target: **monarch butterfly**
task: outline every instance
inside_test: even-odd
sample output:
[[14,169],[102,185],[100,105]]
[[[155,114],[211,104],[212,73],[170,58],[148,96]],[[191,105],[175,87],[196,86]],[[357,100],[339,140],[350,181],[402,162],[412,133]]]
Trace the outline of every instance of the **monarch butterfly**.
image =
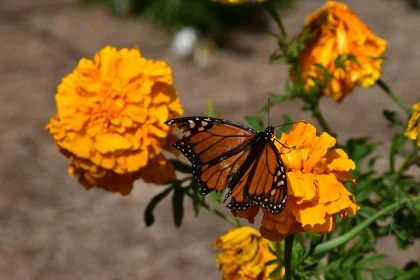
[[263,131],[259,132],[249,127],[222,119],[207,117],[183,117],[165,121],[169,125],[176,125],[183,131],[183,137],[174,143],[174,147],[181,151],[192,163],[194,180],[200,185],[200,194],[205,195],[213,191],[229,190],[225,197],[225,202],[231,195],[231,201],[226,206],[232,210],[246,210],[253,204],[257,204],[275,214],[281,213],[285,206],[287,198],[287,183],[285,167],[273,139],[274,127],[270,125]]

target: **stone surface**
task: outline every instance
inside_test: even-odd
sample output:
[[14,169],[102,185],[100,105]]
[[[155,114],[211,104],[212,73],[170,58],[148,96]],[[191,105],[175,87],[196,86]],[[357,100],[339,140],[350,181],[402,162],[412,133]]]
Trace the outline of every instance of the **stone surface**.
[[[185,221],[179,230],[173,226],[169,198],[157,208],[157,223],[148,230],[143,224],[143,211],[146,204],[160,188],[139,182],[130,197],[123,197],[98,190],[84,191],[66,172],[68,162],[58,153],[49,135],[43,129],[49,118],[55,111],[54,93],[61,78],[73,69],[81,56],[90,57],[102,47],[109,44],[118,47],[138,46],[146,57],[166,60],[173,69],[175,83],[187,115],[200,115],[205,112],[207,100],[212,98],[217,112],[227,119],[241,121],[245,114],[255,114],[267,101],[266,91],[281,91],[287,75],[285,67],[267,65],[267,57],[276,46],[265,34],[246,34],[235,31],[232,35],[233,46],[219,51],[214,55],[213,68],[202,71],[192,64],[172,57],[169,50],[171,39],[169,34],[148,23],[130,18],[117,18],[100,8],[82,9],[68,0],[45,0],[41,1],[17,0],[0,2],[0,38],[5,39],[0,48],[0,144],[0,279],[84,280],[151,279],[219,279],[212,241],[228,229],[227,223],[203,211],[196,219],[191,209],[187,209]],[[420,28],[419,14],[405,6],[403,1],[359,0],[349,2],[353,10],[380,36],[388,40],[389,44],[386,54],[390,59],[384,68],[384,78],[408,105],[419,97],[420,81],[418,74],[420,41],[415,35]],[[369,135],[375,140],[386,140],[391,132],[381,114],[383,108],[398,110],[378,87],[366,90],[357,90],[340,105],[326,99],[321,103],[327,119],[342,139]],[[294,10],[282,13],[290,34],[296,34],[303,24],[304,17],[325,1],[302,0]],[[381,240],[379,250],[390,253],[389,262],[400,266],[410,259],[418,258],[419,244],[406,253],[396,251],[393,240]],[[280,105],[272,110],[272,123],[278,122],[281,114],[286,113],[297,119],[311,120],[309,115],[300,111],[300,103]],[[378,163],[379,169],[387,164],[385,160]],[[385,144],[381,151],[387,151]]]

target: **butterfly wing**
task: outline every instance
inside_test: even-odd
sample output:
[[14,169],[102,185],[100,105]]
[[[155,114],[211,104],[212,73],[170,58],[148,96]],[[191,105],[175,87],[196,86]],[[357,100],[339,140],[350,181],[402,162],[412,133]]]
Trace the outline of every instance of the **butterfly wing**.
[[238,182],[227,195],[232,197],[228,207],[233,210],[245,210],[252,204],[257,204],[274,214],[278,214],[284,209],[287,198],[287,182],[284,164],[276,147],[272,141],[268,141],[260,148],[256,154],[255,159],[247,169],[244,174]]
[[183,137],[175,142],[173,146],[178,149],[189,159],[192,164],[193,170],[193,176],[195,180],[200,186],[200,193],[205,195],[212,191],[219,191],[224,190],[231,180],[233,174],[237,173],[250,154],[251,148],[255,140],[256,131],[251,128],[225,120],[221,119],[205,117],[185,117],[167,121],[166,124],[171,125],[176,125],[183,131]]

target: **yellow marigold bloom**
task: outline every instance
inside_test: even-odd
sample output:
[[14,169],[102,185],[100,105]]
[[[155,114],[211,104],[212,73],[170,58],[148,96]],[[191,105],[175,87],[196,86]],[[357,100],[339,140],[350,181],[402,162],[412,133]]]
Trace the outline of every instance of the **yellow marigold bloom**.
[[[355,180],[350,175],[350,170],[355,170],[355,164],[342,149],[329,150],[336,144],[336,139],[324,132],[320,136],[316,136],[316,129],[312,124],[300,122],[294,125],[289,134],[283,134],[279,141],[287,146],[296,146],[296,149],[289,150],[276,143],[287,171],[288,195],[286,206],[283,212],[277,215],[272,214],[265,209],[260,230],[262,236],[273,241],[279,241],[288,235],[303,231],[310,231],[314,233],[324,233],[333,231],[335,227],[335,216],[337,212],[342,218],[354,216],[360,207],[355,203],[353,195],[345,187],[341,181],[348,181],[355,184]],[[237,216],[248,219],[252,224],[254,217],[259,213],[259,207],[255,205],[246,211],[232,212]]]
[[256,0],[258,1],[252,0],[213,0],[213,1],[222,3],[223,4],[243,4],[249,2],[256,2],[261,3],[266,1],[268,0]]
[[172,85],[172,73],[170,68],[165,62],[149,60],[143,57],[138,49],[117,49],[107,46],[94,56],[94,60],[83,58],[73,72],[66,76],[58,87],[56,96],[57,114],[51,118],[46,128],[51,134],[60,150],[71,162],[68,173],[73,176],[78,175],[80,183],[88,189],[95,186],[123,194],[130,193],[134,180],[142,177],[146,182],[161,183],[175,178],[174,168],[161,153],[164,149],[173,152],[172,144],[175,140],[172,129],[163,123],[168,119],[181,116],[183,112],[177,93]]
[[[276,267],[276,263],[265,267],[266,262],[277,259],[270,251],[269,247],[273,248],[273,243],[266,239],[262,238],[258,231],[251,227],[246,226],[244,227],[229,230],[226,234],[218,238],[214,243],[215,248],[222,248],[224,251],[219,254],[217,258],[218,268],[223,271],[223,280],[252,280],[256,279],[261,280],[272,279],[268,277]],[[285,275],[284,267],[280,274],[276,279],[280,279]]]
[[[307,17],[304,31],[308,32],[312,36],[305,41],[305,49],[300,52],[298,62],[301,73],[301,78],[307,90],[316,85],[314,78],[324,83],[325,87],[321,89],[323,95],[330,96],[339,102],[352,91],[355,86],[368,87],[374,85],[381,75],[381,68],[383,61],[381,57],[385,50],[387,43],[388,42],[376,36],[345,4],[332,1],[329,1],[324,7],[317,10]],[[329,81],[325,76],[325,72],[322,68],[327,70],[331,78]],[[293,80],[297,80],[293,71],[291,74]]]
[[419,138],[420,132],[420,103],[418,103],[413,105],[413,114],[410,119],[405,133],[405,136],[413,140],[417,140],[417,144],[420,148],[420,136]]

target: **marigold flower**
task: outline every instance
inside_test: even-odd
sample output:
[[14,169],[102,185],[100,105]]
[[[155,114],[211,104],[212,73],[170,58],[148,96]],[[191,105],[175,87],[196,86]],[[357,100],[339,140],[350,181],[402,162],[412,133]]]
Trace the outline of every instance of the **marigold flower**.
[[[277,259],[271,252],[269,248],[270,246],[273,250],[273,243],[266,239],[262,238],[259,232],[253,228],[248,226],[238,228],[229,230],[226,234],[218,238],[214,243],[215,248],[222,248],[224,251],[219,254],[217,258],[218,268],[223,271],[223,280],[250,280],[257,279],[259,280],[272,279],[268,277],[277,266],[274,264],[268,266],[264,265],[269,261]],[[276,279],[280,279],[285,275],[284,267],[280,274]]]
[[[296,146],[296,149],[289,150],[276,143],[287,171],[288,195],[286,206],[283,212],[277,215],[263,209],[264,213],[260,230],[262,236],[273,241],[279,241],[288,235],[303,231],[310,231],[314,233],[324,233],[333,231],[335,227],[335,216],[337,212],[342,218],[354,216],[360,207],[355,203],[354,196],[345,187],[341,181],[347,181],[355,184],[355,179],[351,178],[350,171],[355,169],[355,164],[342,149],[329,150],[336,144],[336,139],[324,132],[320,136],[316,136],[316,129],[312,124],[299,122],[295,124],[289,134],[283,134],[279,141],[286,146]],[[252,223],[260,208],[254,204],[249,210],[233,212],[235,216],[248,219]]]
[[420,103],[419,103],[412,105],[413,109],[413,114],[410,119],[405,133],[405,136],[413,140],[417,140],[417,144],[420,148],[420,136],[419,138],[420,132]]
[[266,1],[268,0],[256,0],[258,1],[252,0],[213,0],[213,1],[222,3],[223,4],[243,4],[249,2],[256,2],[261,3]]
[[[332,1],[329,1],[324,7],[317,10],[307,17],[304,31],[309,32],[311,37],[305,41],[305,49],[299,53],[298,63],[301,75],[301,80],[304,84],[307,90],[316,85],[316,79],[326,85],[321,89],[323,95],[330,96],[338,102],[342,101],[344,97],[350,93],[355,86],[368,87],[374,85],[381,75],[381,68],[383,61],[381,57],[385,50],[387,43],[388,42],[376,36],[345,4]],[[293,80],[297,82],[296,74],[293,70],[291,74]],[[330,74],[330,80],[326,76],[325,69]]]
[[172,75],[170,67],[163,61],[155,61],[144,58],[138,49],[117,49],[108,46],[96,54],[93,61],[85,58],[81,59],[75,70],[64,78],[58,88],[56,96],[57,114],[51,118],[46,128],[51,134],[60,150],[71,162],[68,173],[73,176],[78,175],[80,183],[88,189],[95,186],[123,194],[130,193],[135,179],[142,178],[147,182],[161,183],[175,178],[174,168],[160,152],[167,150],[175,153],[172,144],[175,140],[173,129],[163,123],[168,119],[181,116],[183,112],[177,93],[172,85]]

